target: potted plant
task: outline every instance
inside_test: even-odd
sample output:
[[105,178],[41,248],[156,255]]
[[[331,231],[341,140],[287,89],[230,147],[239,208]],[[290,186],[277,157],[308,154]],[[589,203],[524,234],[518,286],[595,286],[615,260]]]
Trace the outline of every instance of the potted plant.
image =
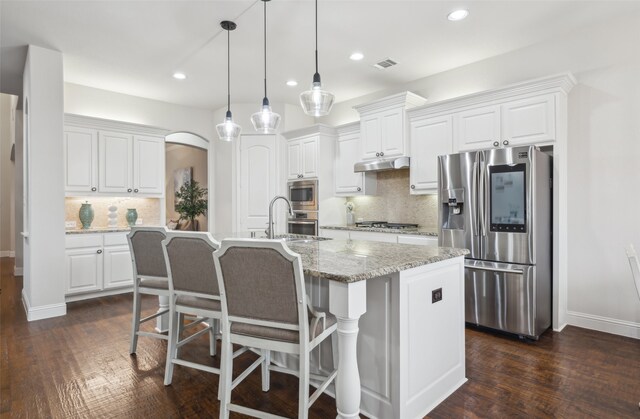
[[201,215],[206,214],[208,202],[207,199],[207,189],[200,186],[197,181],[189,181],[182,185],[178,192],[175,193],[176,204],[175,209],[180,215],[178,222],[182,220],[190,221],[190,229],[194,231],[198,230],[198,222],[196,218]]

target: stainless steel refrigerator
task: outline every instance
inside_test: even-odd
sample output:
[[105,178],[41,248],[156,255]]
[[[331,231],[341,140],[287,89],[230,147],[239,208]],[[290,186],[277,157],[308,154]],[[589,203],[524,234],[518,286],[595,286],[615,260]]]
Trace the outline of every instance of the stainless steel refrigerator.
[[465,310],[466,322],[537,339],[551,324],[551,230],[552,164],[551,157],[532,146],[486,150],[438,156],[439,211],[439,245],[470,249],[465,261]]

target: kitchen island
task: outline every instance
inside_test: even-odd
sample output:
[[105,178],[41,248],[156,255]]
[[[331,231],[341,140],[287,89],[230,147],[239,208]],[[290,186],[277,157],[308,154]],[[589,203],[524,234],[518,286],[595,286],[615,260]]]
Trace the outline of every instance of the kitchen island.
[[[301,241],[290,241],[286,244],[301,256],[309,296],[313,304],[329,310],[338,318],[338,346],[339,370],[337,378],[336,404],[339,418],[355,418],[361,411],[368,416],[380,418],[417,418],[425,415],[465,382],[464,333],[464,273],[463,260],[467,250],[459,249],[350,240]],[[319,352],[314,365],[321,372],[332,369],[331,345],[327,343]]]

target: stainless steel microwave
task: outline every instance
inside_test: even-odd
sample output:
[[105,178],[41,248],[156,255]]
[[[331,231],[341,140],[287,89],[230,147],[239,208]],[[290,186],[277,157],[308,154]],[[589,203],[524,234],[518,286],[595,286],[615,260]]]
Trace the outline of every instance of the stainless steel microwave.
[[318,180],[294,180],[288,182],[288,197],[294,211],[318,211]]
[[293,216],[288,219],[288,225],[287,232],[290,234],[296,234],[318,236],[318,212],[304,212],[296,211]]

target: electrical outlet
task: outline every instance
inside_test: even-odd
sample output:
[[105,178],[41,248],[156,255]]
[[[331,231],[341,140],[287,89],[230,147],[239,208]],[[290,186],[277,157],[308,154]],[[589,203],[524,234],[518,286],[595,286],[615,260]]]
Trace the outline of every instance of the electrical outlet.
[[439,288],[435,290],[432,290],[432,304],[442,300],[442,288]]
[[135,225],[141,225],[143,224],[143,220],[142,218],[138,218],[135,223]]
[[65,228],[67,228],[71,229],[76,228],[76,221],[65,221]]

